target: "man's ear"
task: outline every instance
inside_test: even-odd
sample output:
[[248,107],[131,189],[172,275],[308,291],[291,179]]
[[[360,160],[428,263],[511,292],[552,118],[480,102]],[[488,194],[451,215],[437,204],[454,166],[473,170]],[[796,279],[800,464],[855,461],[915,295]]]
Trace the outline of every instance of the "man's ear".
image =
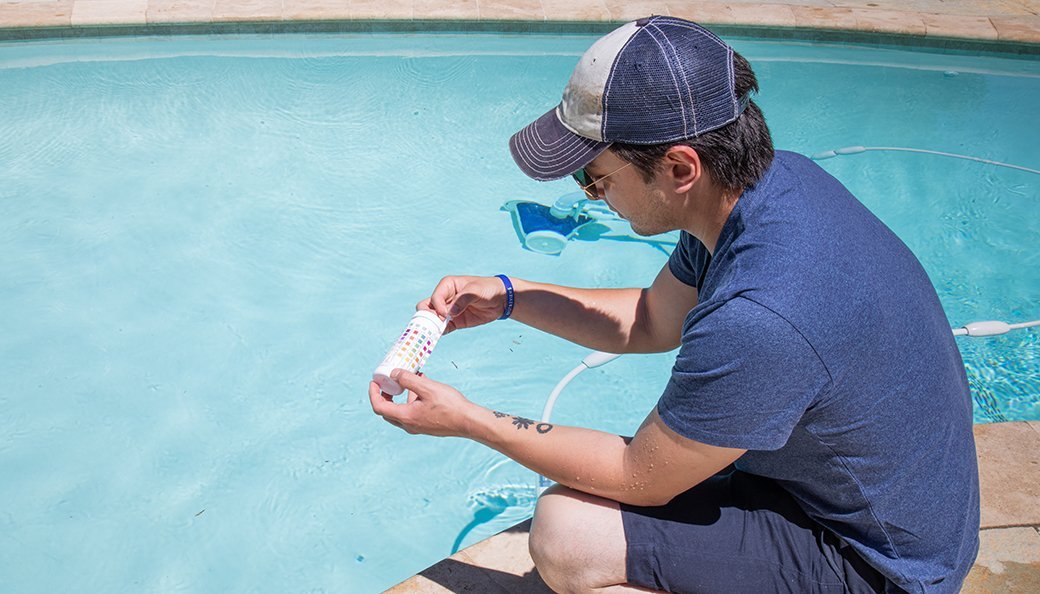
[[700,157],[696,150],[686,145],[677,145],[668,149],[662,160],[662,171],[668,174],[669,178],[674,185],[673,190],[677,193],[685,193],[691,190],[694,186],[706,174]]

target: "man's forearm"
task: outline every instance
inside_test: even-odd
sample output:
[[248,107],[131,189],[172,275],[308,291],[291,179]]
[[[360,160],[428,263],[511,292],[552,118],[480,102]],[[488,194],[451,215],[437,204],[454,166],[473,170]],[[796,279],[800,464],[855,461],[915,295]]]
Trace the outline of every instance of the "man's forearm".
[[500,452],[532,470],[554,481],[571,488],[610,499],[636,505],[651,505],[656,504],[641,487],[645,479],[642,469],[626,470],[626,451],[628,440],[620,436],[590,429],[554,425],[475,406],[470,415],[470,426],[466,436]]
[[615,353],[656,352],[669,349],[673,345],[657,345],[646,328],[645,290],[636,288],[614,289],[581,289],[514,279],[515,305],[512,318],[530,326],[592,349]]

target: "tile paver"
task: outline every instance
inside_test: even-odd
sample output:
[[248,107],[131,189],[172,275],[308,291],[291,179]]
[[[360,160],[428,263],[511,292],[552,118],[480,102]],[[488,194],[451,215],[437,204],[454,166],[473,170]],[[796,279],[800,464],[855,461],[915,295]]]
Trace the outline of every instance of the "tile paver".
[[964,584],[962,592],[966,594],[1008,594],[1034,592],[1040,592],[1040,533],[1033,526],[990,530],[983,530],[980,534],[980,550],[976,563]]
[[1003,41],[1029,42],[1036,43],[1040,38],[1040,16],[1036,15],[1025,15],[1027,16],[1005,17],[991,17],[990,19],[996,29],[999,39]]
[[150,0],[146,13],[146,22],[150,24],[155,23],[204,23],[212,21],[213,13],[213,0]]
[[980,461],[980,487],[982,503],[982,528],[1030,525],[1040,525],[1040,448],[1040,435],[1029,423],[998,423],[975,426],[976,444]]

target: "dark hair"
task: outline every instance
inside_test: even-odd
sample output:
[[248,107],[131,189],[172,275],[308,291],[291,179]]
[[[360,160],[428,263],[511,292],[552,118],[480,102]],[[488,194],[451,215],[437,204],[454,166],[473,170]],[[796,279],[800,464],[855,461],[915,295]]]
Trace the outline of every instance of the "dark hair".
[[[722,127],[691,138],[665,144],[645,145],[614,143],[610,148],[618,157],[635,165],[646,181],[651,181],[661,160],[671,147],[683,144],[694,149],[715,181],[727,189],[740,190],[754,186],[764,174],[773,160],[774,150],[770,134],[761,110],[752,100],[736,120]],[[733,60],[736,95],[742,97],[758,90],[758,83],[750,65],[744,57],[734,51]]]

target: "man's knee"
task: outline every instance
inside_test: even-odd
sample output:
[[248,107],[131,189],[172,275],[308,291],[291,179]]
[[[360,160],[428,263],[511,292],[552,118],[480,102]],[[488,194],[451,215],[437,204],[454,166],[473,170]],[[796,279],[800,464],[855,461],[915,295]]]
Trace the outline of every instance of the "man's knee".
[[557,485],[547,490],[538,501],[529,538],[529,549],[539,573],[549,586],[558,591],[576,591],[607,584],[624,582],[624,535],[617,503]]
[[568,525],[573,516],[572,511],[572,498],[577,492],[559,485],[553,485],[538,499],[529,537],[529,548],[533,559],[543,574],[550,563],[567,564],[567,547],[565,541],[568,534]]

